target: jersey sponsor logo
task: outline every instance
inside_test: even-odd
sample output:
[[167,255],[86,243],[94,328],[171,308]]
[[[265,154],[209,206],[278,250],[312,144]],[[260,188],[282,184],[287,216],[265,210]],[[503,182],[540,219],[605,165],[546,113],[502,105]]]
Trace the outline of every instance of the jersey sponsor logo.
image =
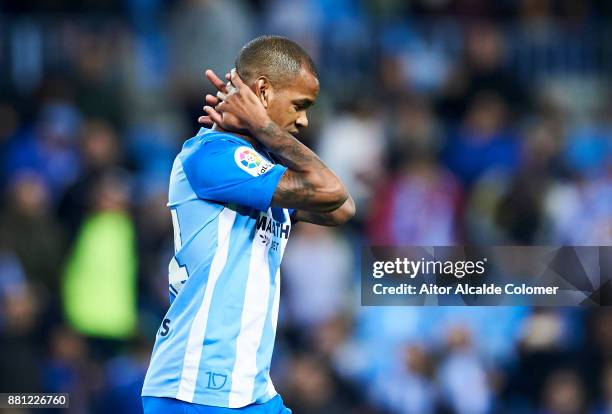
[[[256,223],[256,228],[270,234],[275,237],[281,237],[285,239],[288,239],[290,231],[290,224],[286,223],[282,223],[267,216],[263,214],[261,214]],[[262,238],[262,243],[267,244],[271,241],[267,235],[260,235],[261,240]]]
[[260,176],[268,172],[274,165],[266,160],[259,154],[251,148],[245,146],[241,146],[235,150],[234,157],[237,166],[249,174],[255,177]]

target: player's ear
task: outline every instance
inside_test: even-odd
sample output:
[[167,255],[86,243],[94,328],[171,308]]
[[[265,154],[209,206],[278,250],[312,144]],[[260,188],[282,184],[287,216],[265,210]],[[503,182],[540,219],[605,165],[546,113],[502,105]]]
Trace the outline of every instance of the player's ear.
[[255,92],[266,109],[268,108],[270,99],[272,94],[272,89],[270,81],[264,76],[257,78],[255,85]]

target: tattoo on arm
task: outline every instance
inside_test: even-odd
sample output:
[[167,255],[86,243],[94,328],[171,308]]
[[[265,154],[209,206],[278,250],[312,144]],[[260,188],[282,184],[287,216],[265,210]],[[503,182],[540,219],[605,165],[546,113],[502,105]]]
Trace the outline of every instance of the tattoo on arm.
[[274,195],[274,199],[281,200],[289,205],[298,205],[307,203],[308,200],[312,198],[315,192],[314,186],[300,175],[291,170],[287,169],[277,187],[276,193]]
[[322,161],[316,154],[287,132],[278,127],[275,123],[271,122],[255,134],[257,139],[273,153],[288,169],[281,179],[273,198],[273,204],[279,206],[306,209],[315,208],[319,211],[331,211],[342,205],[348,196],[344,187],[338,178]]
[[271,122],[257,134],[257,138],[276,155],[280,158],[283,163],[290,169],[296,171],[302,171],[314,167],[321,169],[328,169],[325,165],[314,152],[309,149],[290,134],[280,128],[277,124]]

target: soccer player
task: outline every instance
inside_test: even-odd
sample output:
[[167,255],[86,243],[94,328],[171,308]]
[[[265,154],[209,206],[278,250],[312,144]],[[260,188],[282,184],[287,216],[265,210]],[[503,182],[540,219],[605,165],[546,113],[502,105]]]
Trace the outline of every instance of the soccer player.
[[219,90],[218,96],[207,95],[206,115],[200,121],[214,123],[212,129],[202,128],[196,136],[186,141],[172,168],[169,190],[169,206],[173,220],[175,252],[169,266],[170,307],[159,328],[142,392],[144,413],[291,413],[275,390],[269,375],[277,321],[280,286],[280,262],[294,221],[303,221],[325,225],[339,225],[350,219],[355,213],[354,203],[341,181],[316,155],[292,135],[308,125],[306,110],[315,102],[319,89],[318,75],[312,60],[299,45],[283,37],[263,36],[250,41],[241,49],[227,86],[210,70],[206,76]]

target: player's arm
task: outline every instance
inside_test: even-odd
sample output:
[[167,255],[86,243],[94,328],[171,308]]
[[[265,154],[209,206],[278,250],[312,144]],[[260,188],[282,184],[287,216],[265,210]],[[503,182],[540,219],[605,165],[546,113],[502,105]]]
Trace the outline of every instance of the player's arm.
[[269,118],[265,109],[253,91],[243,83],[235,70],[232,70],[231,79],[234,89],[228,93],[221,92],[216,96],[222,101],[214,108],[208,105],[204,108],[211,120],[225,130],[247,130],[263,145],[276,155],[287,169],[279,181],[272,200],[272,205],[280,207],[291,208],[313,212],[334,212],[342,207],[350,196],[340,180],[322,161],[315,153],[277,125]]
[[325,226],[337,226],[345,223],[351,219],[355,214],[355,207],[354,200],[349,196],[342,206],[335,210],[328,212],[318,212],[302,210],[297,210],[293,213],[292,218],[295,221],[300,221],[312,223]]
[[347,191],[340,179],[330,170],[316,154],[287,132],[282,129],[268,118],[264,122],[266,126],[256,126],[249,130],[255,137],[259,141],[278,157],[282,165],[287,166],[287,171],[283,174],[272,199],[272,204],[276,206],[299,209],[316,212],[331,212],[337,210],[345,203],[349,196]]

